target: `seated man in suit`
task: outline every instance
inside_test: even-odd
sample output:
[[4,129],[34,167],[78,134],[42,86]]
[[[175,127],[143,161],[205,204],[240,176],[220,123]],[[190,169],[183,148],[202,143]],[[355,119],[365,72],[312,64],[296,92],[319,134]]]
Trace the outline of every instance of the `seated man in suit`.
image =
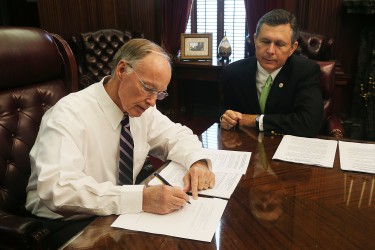
[[320,130],[323,118],[323,103],[321,91],[319,85],[320,67],[314,62],[304,57],[292,54],[298,46],[297,40],[299,31],[295,16],[283,9],[276,9],[267,13],[259,20],[254,37],[256,56],[237,61],[225,67],[220,78],[220,82],[223,93],[223,104],[226,111],[220,118],[222,128],[229,129],[237,125],[252,127],[256,127],[259,131],[263,131],[267,134],[289,134],[298,136],[315,137]]

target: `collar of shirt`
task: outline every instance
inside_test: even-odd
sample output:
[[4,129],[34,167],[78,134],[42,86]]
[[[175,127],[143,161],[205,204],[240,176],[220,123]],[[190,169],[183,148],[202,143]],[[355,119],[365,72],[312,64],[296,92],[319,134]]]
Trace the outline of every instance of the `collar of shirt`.
[[[261,92],[270,73],[268,73],[260,64],[258,60],[257,62],[256,81],[256,86],[258,95],[258,99],[259,97]],[[272,78],[273,82],[275,78],[282,68],[282,67],[278,69],[271,73]]]
[[115,104],[106,91],[104,87],[104,82],[106,82],[110,76],[105,76],[100,82],[100,84],[97,84],[96,95],[98,103],[114,130],[118,127],[121,122],[123,118],[124,114],[116,104]]

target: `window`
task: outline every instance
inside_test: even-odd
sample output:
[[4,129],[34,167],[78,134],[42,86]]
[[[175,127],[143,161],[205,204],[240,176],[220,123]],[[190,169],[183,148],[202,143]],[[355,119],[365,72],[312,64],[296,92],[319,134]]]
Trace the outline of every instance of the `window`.
[[246,16],[244,2],[243,0],[194,0],[194,4],[192,8],[187,27],[185,33],[213,33],[213,55],[217,55],[217,48],[222,38],[226,35],[232,47],[232,52],[231,59],[237,59],[244,58],[245,52],[245,38],[247,34],[246,21]]

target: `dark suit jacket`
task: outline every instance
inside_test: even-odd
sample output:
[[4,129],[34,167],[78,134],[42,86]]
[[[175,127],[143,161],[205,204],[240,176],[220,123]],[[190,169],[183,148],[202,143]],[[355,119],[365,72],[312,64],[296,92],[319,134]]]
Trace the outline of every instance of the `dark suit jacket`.
[[[274,80],[265,106],[264,129],[265,133],[276,134],[287,134],[308,137],[314,137],[319,133],[323,118],[323,104],[322,95],[319,84],[320,68],[314,61],[297,55],[291,55]],[[256,79],[257,61],[255,57],[251,57],[234,62],[226,66],[223,70],[220,81],[223,97],[223,105],[225,110],[229,109],[240,112],[244,114],[261,114],[258,99],[256,85]]]

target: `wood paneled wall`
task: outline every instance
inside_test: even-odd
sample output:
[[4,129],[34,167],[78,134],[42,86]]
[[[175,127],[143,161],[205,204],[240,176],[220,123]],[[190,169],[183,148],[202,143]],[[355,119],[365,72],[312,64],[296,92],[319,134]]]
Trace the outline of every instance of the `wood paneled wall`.
[[[344,72],[349,72],[346,62],[349,60],[343,60],[341,51],[345,46],[342,41],[341,36],[345,28],[343,25],[343,19],[348,17],[344,9],[343,4],[343,0],[313,0],[300,0],[296,2],[296,8],[295,13],[299,21],[300,29],[302,30],[324,34],[334,39],[335,43],[333,54],[333,58],[338,59],[344,66]],[[353,38],[356,40],[358,38]]]
[[[125,30],[142,32],[147,38],[160,43],[161,29],[161,0],[52,0],[38,0],[38,6],[40,26],[50,32],[58,33],[68,41],[73,33],[91,31],[103,28],[115,28]],[[364,20],[369,18],[351,14],[346,14],[343,5],[343,0],[284,0],[284,8],[292,12],[297,16],[301,30],[325,34],[335,40],[335,44],[333,53],[333,57],[341,62],[345,73],[352,75],[356,66],[356,60],[358,52],[359,42],[359,37]]]
[[284,8],[295,14],[298,20],[301,31],[302,30],[323,34],[334,39],[333,58],[338,61],[341,65],[340,67],[344,75],[338,81],[335,87],[335,94],[334,98],[335,104],[335,111],[340,114],[344,118],[350,114],[353,97],[354,82],[357,66],[359,46],[360,46],[360,36],[363,27],[371,23],[375,23],[375,15],[369,15],[347,14],[344,5],[344,0],[284,0]]
[[53,33],[59,34],[64,38],[69,41],[72,35],[76,33],[91,31],[106,28],[114,28],[122,30],[135,31],[143,33],[146,38],[158,42],[160,41],[160,29],[161,25],[160,10],[160,0],[62,0],[38,0],[38,7],[40,23],[41,28]]
[[[123,30],[136,31],[142,32],[145,37],[160,44],[161,36],[161,0],[42,0],[38,0],[38,8],[41,28],[62,35],[68,42],[73,33],[91,31],[103,28],[115,28]],[[367,23],[375,22],[375,15],[363,15],[347,14],[344,9],[344,0],[283,0],[283,7],[297,16],[301,30],[324,34],[335,40],[333,58],[338,60],[341,64],[341,68],[348,77],[337,86],[335,92],[335,111],[344,115],[350,111],[352,100],[353,87],[357,64],[360,36],[363,25]]]

